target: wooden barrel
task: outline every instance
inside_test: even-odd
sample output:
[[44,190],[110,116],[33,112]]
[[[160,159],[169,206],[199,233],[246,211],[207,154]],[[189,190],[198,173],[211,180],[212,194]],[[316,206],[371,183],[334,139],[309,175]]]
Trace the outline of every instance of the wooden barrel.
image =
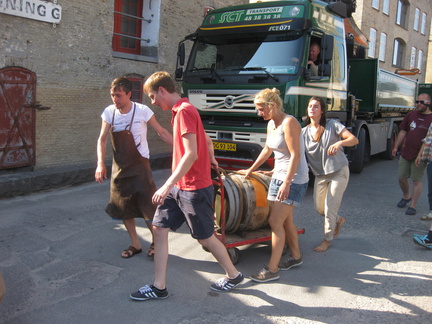
[[[229,173],[224,172],[221,177],[224,185],[225,221],[225,229],[227,233],[253,231],[267,226],[271,206],[267,199],[267,194],[270,181],[270,177],[258,173],[254,173],[247,179],[241,174],[235,172]],[[215,200],[216,225],[221,227],[221,195],[220,189],[216,191]]]

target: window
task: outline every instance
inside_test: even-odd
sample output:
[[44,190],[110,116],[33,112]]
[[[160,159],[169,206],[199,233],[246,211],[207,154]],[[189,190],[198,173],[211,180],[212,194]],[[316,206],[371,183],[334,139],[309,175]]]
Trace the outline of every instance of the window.
[[413,69],[415,65],[417,51],[415,47],[412,47],[411,50],[410,64],[409,69]]
[[417,63],[417,67],[420,71],[421,74],[422,68],[423,52],[422,50],[419,50],[418,53]]
[[426,25],[427,21],[427,17],[426,13],[422,13],[421,29],[421,34],[425,35]]
[[407,28],[408,19],[409,5],[407,2],[407,0],[398,0],[397,12],[396,19],[396,24],[401,26],[402,27]]
[[372,28],[370,30],[369,44],[368,55],[370,57],[375,57],[375,53],[376,39],[376,30]]
[[389,15],[389,0],[383,0],[383,13],[387,15]]
[[379,0],[372,0],[372,7],[379,10]]
[[113,56],[118,57],[153,62],[157,62],[157,54],[159,34],[159,30],[160,0],[114,0],[114,27],[112,49],[113,47]]
[[402,39],[398,38],[394,41],[393,59],[392,64],[397,67],[402,68],[403,68],[403,61],[405,49],[405,43]]
[[422,68],[423,52],[422,50],[421,50],[418,51],[417,63],[417,67],[420,71],[421,74]]
[[385,33],[381,33],[380,37],[379,50],[379,60],[381,61],[385,61],[386,43],[387,35]]
[[414,24],[413,29],[417,31],[419,30],[419,25],[420,15],[420,11],[417,7],[415,10]]
[[113,46],[114,50],[127,53],[140,54],[140,45],[142,18],[142,1],[136,0],[119,0],[115,2]]
[[143,97],[142,99],[143,89],[143,78],[133,77],[126,76],[132,83],[132,91],[131,99],[132,101],[142,103]]

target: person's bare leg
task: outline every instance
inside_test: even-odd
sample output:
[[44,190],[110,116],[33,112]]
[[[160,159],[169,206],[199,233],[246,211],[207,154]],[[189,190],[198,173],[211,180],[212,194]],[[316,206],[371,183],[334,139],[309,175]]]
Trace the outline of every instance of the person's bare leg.
[[[288,217],[292,218],[293,206],[287,205],[276,201],[273,205],[271,213],[269,217],[269,224],[271,228],[272,233],[271,244],[272,247],[271,254],[267,267],[272,272],[277,272],[279,269],[279,265],[285,245],[287,242],[291,250],[291,246],[287,240],[287,234],[284,225]],[[296,231],[297,234],[297,228]]]
[[228,278],[234,279],[239,275],[239,271],[235,267],[232,262],[227,251],[227,250],[221,241],[213,235],[211,237],[201,240],[197,241],[212,253],[212,254],[225,271]]
[[294,207],[292,206],[286,205],[291,208],[287,210],[289,211],[288,215],[284,223],[284,227],[286,235],[286,242],[289,247],[291,254],[292,258],[296,259],[296,260],[300,258],[301,256],[300,247],[299,249],[298,235],[297,228],[294,223],[293,216]]
[[408,178],[399,178],[399,184],[403,194],[403,198],[408,200],[409,198],[410,200],[410,187]]
[[[134,218],[130,219],[125,219],[124,218],[123,223],[126,228],[129,235],[131,239],[131,244],[129,244],[138,250],[142,249],[141,245],[136,229],[136,223]],[[127,254],[124,250],[122,253],[122,257],[127,257]]]
[[410,207],[414,208],[415,209],[417,201],[421,195],[422,191],[422,182],[420,181],[413,181],[412,192],[412,199]]
[[154,260],[155,268],[155,277],[154,281],[153,286],[161,290],[166,289],[166,277],[168,257],[168,240],[169,228],[153,227],[154,238],[155,248]]
[[342,226],[345,224],[346,220],[344,217],[339,217],[338,221],[337,221],[335,230],[334,231],[333,237],[336,238],[337,238],[340,233]]

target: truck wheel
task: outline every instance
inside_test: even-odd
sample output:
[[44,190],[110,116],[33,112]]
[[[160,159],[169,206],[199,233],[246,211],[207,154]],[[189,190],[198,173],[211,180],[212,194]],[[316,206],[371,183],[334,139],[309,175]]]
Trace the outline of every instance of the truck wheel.
[[363,128],[361,128],[359,134],[358,138],[359,142],[357,146],[356,150],[352,151],[352,153],[350,156],[351,160],[350,167],[351,172],[356,173],[361,173],[363,169],[364,161],[365,163],[366,143],[366,130]]
[[393,124],[393,127],[391,137],[388,139],[387,140],[386,151],[382,152],[379,156],[383,159],[390,160],[394,159],[393,154],[392,156],[392,151],[394,147],[398,134],[398,128],[397,124]]

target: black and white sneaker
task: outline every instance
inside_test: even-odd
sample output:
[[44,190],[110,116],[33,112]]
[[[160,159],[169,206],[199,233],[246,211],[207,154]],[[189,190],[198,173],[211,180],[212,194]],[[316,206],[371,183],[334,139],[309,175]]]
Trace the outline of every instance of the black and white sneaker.
[[225,277],[218,280],[213,284],[212,284],[210,288],[215,291],[228,291],[235,287],[239,284],[244,280],[244,276],[240,272],[239,274],[236,278],[232,279],[227,278]]
[[166,288],[164,290],[160,290],[155,287],[152,285],[147,285],[143,287],[142,287],[136,292],[132,293],[130,296],[131,299],[139,301],[144,301],[150,299],[166,299],[168,296],[168,292]]

